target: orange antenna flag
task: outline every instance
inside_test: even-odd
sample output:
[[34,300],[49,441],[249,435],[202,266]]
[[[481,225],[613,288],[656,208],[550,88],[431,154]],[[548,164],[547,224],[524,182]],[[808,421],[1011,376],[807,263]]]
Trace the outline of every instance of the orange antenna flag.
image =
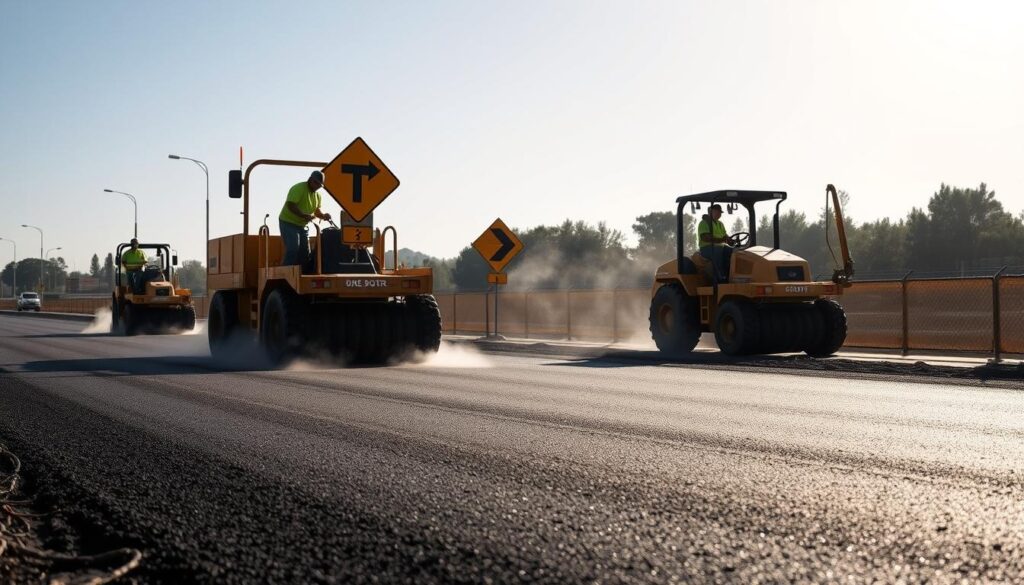
[[243,166],[243,148],[241,145],[239,148],[239,168],[241,169]]

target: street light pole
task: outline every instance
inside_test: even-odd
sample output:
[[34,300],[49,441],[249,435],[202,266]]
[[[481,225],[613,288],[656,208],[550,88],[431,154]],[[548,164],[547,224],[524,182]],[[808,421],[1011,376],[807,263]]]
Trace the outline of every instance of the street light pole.
[[168,158],[174,160],[187,160],[194,163],[203,170],[206,178],[206,211],[206,237],[202,247],[204,260],[203,263],[206,269],[208,280],[209,272],[208,243],[210,238],[209,227],[210,208],[209,189],[209,173],[207,165],[202,161],[193,158],[170,154],[169,153]]
[[129,198],[132,202],[134,207],[134,238],[137,238],[138,235],[137,230],[137,201],[134,195],[125,192],[109,189],[104,189],[104,192],[120,194],[125,196]]
[[[51,290],[55,289],[55,283],[54,272],[51,268],[50,272],[50,276]],[[55,250],[62,250],[62,247],[57,247],[55,248],[48,249],[46,253],[47,263],[49,263],[50,253]]]
[[39,283],[39,287],[42,288],[43,282],[43,251],[44,245],[43,230],[37,226],[33,226],[25,224],[22,224],[22,227],[26,228],[30,228],[34,229],[38,231],[40,235],[40,268]]
[[12,275],[12,298],[16,298],[17,294],[16,287],[17,259],[17,255],[16,242],[13,240],[1,237],[0,236],[0,240],[6,241],[11,243],[14,248],[14,257]]

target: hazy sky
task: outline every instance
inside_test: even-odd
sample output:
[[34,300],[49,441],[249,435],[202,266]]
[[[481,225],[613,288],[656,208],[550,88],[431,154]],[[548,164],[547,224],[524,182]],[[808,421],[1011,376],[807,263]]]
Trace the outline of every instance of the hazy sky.
[[[1017,2],[641,1],[283,2],[67,2],[0,0],[0,236],[17,240],[19,256],[38,255],[38,234],[19,225],[32,223],[45,229],[47,248],[62,246],[70,264],[86,270],[92,252],[107,252],[131,236],[131,203],[102,189],[130,191],[138,197],[141,239],[171,242],[185,258],[201,257],[204,238],[202,172],[189,162],[167,160],[168,152],[199,158],[211,166],[212,234],[241,232],[240,203],[226,198],[226,171],[238,166],[238,146],[245,146],[246,159],[285,158],[328,161],[356,136],[362,136],[402,180],[401,187],[377,210],[377,225],[396,224],[401,245],[439,256],[453,256],[499,215],[511,226],[526,227],[571,218],[606,222],[628,234],[635,215],[670,209],[679,194],[721,188],[787,189],[792,206],[808,212],[821,208],[825,183],[832,182],[853,195],[850,213],[858,220],[900,215],[924,203],[941,182],[971,186],[985,180],[1014,213],[1024,209],[1024,4]],[[270,212],[274,224],[287,188],[307,175],[298,170],[258,170],[253,179],[254,225]],[[0,242],[0,262],[9,262],[11,247]]]

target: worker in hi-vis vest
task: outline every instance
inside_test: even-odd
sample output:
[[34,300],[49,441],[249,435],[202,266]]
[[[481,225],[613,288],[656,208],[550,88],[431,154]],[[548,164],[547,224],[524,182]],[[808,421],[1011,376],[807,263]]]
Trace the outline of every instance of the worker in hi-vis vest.
[[701,256],[711,261],[718,280],[723,282],[728,280],[731,257],[733,252],[732,239],[727,233],[724,224],[720,220],[722,213],[722,206],[714,203],[709,210],[709,214],[704,216],[698,226],[698,233]]
[[134,293],[141,294],[140,288],[142,284],[142,272],[146,265],[147,261],[146,255],[138,246],[138,240],[134,238],[130,241],[131,247],[122,253],[121,262],[126,271],[129,286]]
[[279,216],[279,224],[285,250],[283,265],[304,265],[309,254],[308,235],[308,223],[316,218],[330,221],[331,215],[321,211],[321,197],[318,191],[323,185],[324,178],[322,171],[313,171],[307,181],[298,183],[291,187]]

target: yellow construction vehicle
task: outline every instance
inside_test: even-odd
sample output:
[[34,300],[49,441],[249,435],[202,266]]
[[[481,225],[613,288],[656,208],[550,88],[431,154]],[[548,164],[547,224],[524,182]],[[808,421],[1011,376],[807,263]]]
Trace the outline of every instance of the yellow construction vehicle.
[[[834,187],[829,184],[826,189],[826,212],[831,197],[842,257],[842,267],[836,270],[831,281],[812,281],[808,261],[780,249],[779,209],[788,196],[785,192],[728,190],[682,196],[677,199],[677,258],[658,267],[654,280],[650,313],[650,329],[659,351],[678,357],[695,349],[702,332],[713,332],[721,352],[732,355],[803,352],[816,357],[832,355],[843,345],[847,332],[847,320],[842,306],[831,298],[842,294],[853,274],[853,262],[849,253],[839,198]],[[748,231],[728,235],[730,251],[723,246],[708,246],[710,261],[697,248],[689,257],[684,233],[687,208],[696,215],[705,205],[724,207],[730,213],[743,209],[749,226]],[[755,205],[774,202],[773,239],[770,246],[759,245]],[[716,267],[716,261],[725,259],[730,252],[732,256]],[[722,265],[728,265],[728,271],[722,275]]]
[[[271,360],[278,364],[303,354],[329,355],[348,362],[385,363],[414,351],[437,352],[441,340],[441,320],[439,308],[432,294],[433,277],[431,268],[404,268],[398,261],[397,233],[394,227],[376,230],[365,221],[324,228],[312,223],[315,233],[310,235],[311,261],[305,265],[283,265],[284,248],[281,236],[271,234],[266,222],[254,236],[249,233],[250,190],[253,170],[264,165],[323,169],[328,163],[320,162],[264,159],[252,163],[246,169],[229,172],[229,197],[243,199],[243,233],[209,240],[208,254],[208,294],[212,294],[207,326],[210,350],[215,357],[230,352],[238,341],[256,338]],[[389,231],[393,237],[391,269],[385,262],[385,239]]]
[[130,247],[130,243],[121,243],[117,249],[117,264],[111,310],[111,331],[132,335],[140,333],[157,333],[194,330],[196,317],[191,290],[178,287],[173,273],[178,261],[168,244],[139,244],[139,249],[154,251],[146,266],[134,273],[130,280],[128,272],[122,270],[121,258],[124,250]]

